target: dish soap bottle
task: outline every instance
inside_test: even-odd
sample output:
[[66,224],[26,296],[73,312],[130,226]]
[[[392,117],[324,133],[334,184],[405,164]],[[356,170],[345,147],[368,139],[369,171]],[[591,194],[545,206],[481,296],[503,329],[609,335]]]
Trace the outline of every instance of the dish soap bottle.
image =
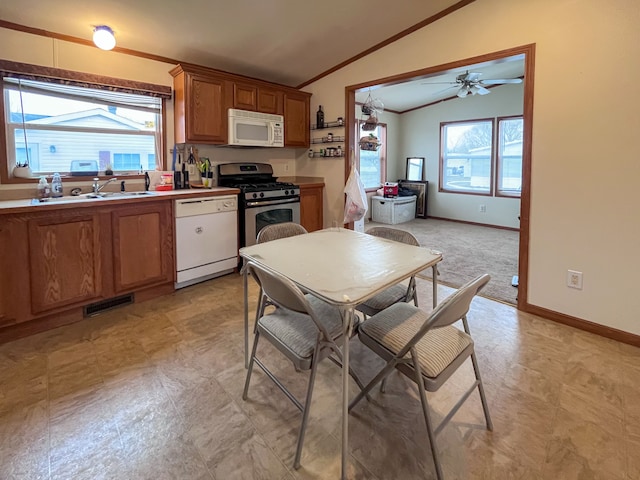
[[41,175],[37,188],[37,194],[39,199],[44,199],[49,197],[50,195],[50,187],[46,179],[46,177],[42,176]]
[[320,105],[318,110],[316,114],[316,128],[319,129],[324,128],[324,113],[322,109],[322,106]]
[[63,196],[63,189],[61,177],[59,173],[54,173],[52,182],[51,187],[51,196],[55,198],[58,198]]

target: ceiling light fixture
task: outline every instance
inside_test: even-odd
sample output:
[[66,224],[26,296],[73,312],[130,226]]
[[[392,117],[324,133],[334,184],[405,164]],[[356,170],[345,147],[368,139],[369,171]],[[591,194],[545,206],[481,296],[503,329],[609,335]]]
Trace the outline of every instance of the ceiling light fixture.
[[112,29],[108,26],[104,25],[94,27],[93,40],[97,47],[103,50],[111,50],[116,46],[116,41],[114,33]]

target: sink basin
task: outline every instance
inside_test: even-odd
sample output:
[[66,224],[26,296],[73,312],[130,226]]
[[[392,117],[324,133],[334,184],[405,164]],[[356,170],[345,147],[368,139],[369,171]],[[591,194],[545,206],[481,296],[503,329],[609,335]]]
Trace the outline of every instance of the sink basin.
[[60,203],[71,202],[81,200],[103,200],[124,198],[155,195],[155,192],[145,191],[132,191],[130,192],[103,192],[96,194],[92,192],[75,196],[52,197],[43,199],[32,199],[31,203],[34,205],[52,203]]
[[[155,195],[155,192],[145,191],[134,191],[130,192],[108,192],[96,194],[104,198],[122,198],[136,196],[144,196]],[[89,195],[97,195],[95,194],[86,194]]]

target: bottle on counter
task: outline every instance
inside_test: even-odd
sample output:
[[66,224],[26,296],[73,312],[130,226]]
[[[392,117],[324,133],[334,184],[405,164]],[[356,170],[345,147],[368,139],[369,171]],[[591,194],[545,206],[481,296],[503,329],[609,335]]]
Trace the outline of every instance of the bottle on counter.
[[322,106],[320,105],[316,114],[316,127],[317,129],[324,128],[324,113],[322,109]]
[[50,194],[50,187],[47,181],[45,176],[41,176],[37,187],[37,195],[39,199],[49,198]]
[[54,173],[51,186],[51,196],[55,198],[58,198],[63,196],[63,190],[62,181],[61,177],[59,173]]

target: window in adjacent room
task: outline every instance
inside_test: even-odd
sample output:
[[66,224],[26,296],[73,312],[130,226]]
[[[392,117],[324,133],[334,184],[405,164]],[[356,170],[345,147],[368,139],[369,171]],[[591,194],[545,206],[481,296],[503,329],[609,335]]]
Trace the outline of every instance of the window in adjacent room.
[[[0,61],[4,109],[3,115],[7,154],[2,174],[10,178],[14,166],[28,164],[34,176],[49,175],[55,172],[68,176],[77,165],[94,165],[100,173],[110,166],[115,174],[138,173],[141,169],[148,170],[162,169],[163,149],[162,121],[164,99],[171,97],[169,87],[122,81],[122,86],[117,86],[118,79],[109,79],[109,85],[100,84],[102,77],[78,73],[78,79],[72,78],[75,72],[53,69],[37,72],[39,67]],[[47,75],[52,70],[63,72],[62,79]],[[25,66],[28,73],[16,72],[16,66]],[[145,87],[158,87],[155,93]]]
[[441,123],[441,132],[440,190],[458,193],[471,193],[485,195],[492,195],[492,169],[493,119],[469,121]]
[[516,117],[506,117],[498,118],[498,137],[497,160],[497,194],[503,196],[520,196],[521,192],[522,178],[523,133],[523,117],[520,116]]
[[359,167],[359,171],[360,177],[366,190],[374,190],[379,189],[386,180],[386,124],[379,123],[374,130],[363,130],[364,121],[359,121],[359,138],[368,137],[370,133],[376,136],[380,145],[377,150],[363,150],[358,147]]
[[441,123],[440,166],[440,182],[439,189],[444,192],[519,197],[521,192],[522,170],[523,116],[493,118]]

